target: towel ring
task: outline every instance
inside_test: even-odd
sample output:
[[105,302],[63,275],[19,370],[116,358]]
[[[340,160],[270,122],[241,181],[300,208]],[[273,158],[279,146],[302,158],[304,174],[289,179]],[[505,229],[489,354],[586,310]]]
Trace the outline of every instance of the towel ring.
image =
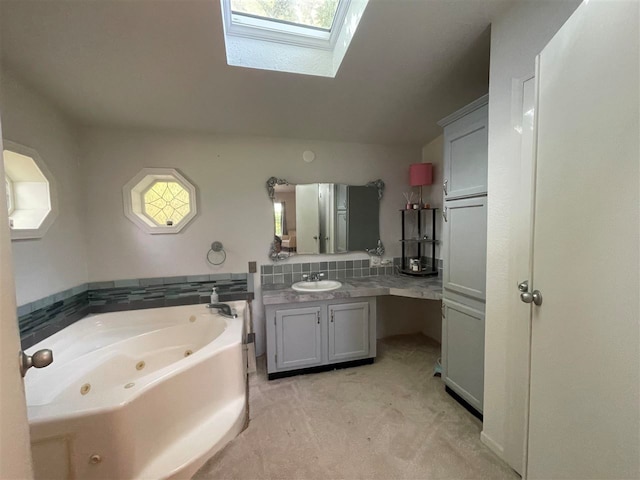
[[[211,247],[207,253],[206,257],[208,262],[212,265],[217,266],[223,264],[226,260],[226,253],[222,243],[218,241],[214,241],[211,245]],[[213,257],[216,261],[212,260]]]

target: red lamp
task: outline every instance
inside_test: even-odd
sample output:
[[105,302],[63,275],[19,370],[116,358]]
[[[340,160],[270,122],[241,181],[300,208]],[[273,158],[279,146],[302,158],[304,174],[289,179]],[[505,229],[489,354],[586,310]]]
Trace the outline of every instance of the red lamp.
[[417,163],[410,165],[409,173],[410,179],[410,184],[412,187],[416,186],[420,186],[420,207],[421,209],[424,205],[422,201],[422,186],[427,185],[431,185],[433,181],[433,167],[432,163]]

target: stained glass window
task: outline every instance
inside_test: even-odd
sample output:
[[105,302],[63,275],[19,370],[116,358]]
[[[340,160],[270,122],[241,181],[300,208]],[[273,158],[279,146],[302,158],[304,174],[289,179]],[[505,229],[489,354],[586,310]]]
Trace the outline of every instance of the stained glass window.
[[159,225],[165,225],[170,226],[178,224],[190,211],[190,200],[189,193],[180,183],[173,181],[155,181],[144,194],[143,199],[143,206],[145,215]]

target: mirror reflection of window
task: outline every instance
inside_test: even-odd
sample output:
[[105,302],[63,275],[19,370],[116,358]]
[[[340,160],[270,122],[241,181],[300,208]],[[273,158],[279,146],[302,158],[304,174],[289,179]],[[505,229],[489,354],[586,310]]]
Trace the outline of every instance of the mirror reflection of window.
[[283,232],[283,202],[274,202],[274,206],[275,228],[275,235],[282,238]]

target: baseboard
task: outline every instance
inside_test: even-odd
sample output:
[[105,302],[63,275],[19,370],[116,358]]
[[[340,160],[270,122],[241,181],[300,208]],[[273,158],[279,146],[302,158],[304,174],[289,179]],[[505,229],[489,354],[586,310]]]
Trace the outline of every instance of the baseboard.
[[504,448],[492,439],[482,431],[480,436],[481,442],[485,445],[494,453],[504,460]]
[[453,398],[462,406],[468,411],[482,422],[483,420],[483,414],[477,409],[472,405],[464,398],[450,387],[447,385],[445,385],[445,391]]
[[337,363],[305,368],[281,372],[268,373],[268,380],[272,380],[282,378],[303,374],[319,373],[339,369],[349,368],[359,366],[366,365],[374,363],[374,358],[365,358],[367,359],[362,359]]

